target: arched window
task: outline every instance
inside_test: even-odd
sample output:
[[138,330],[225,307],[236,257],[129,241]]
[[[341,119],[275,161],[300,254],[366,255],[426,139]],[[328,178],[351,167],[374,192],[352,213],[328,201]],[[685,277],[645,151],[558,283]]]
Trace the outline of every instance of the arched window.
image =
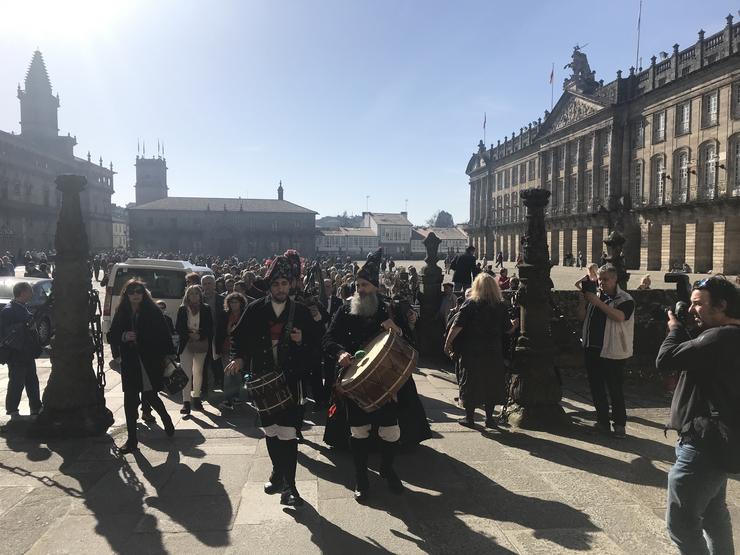
[[651,176],[651,199],[652,203],[660,205],[664,204],[665,194],[665,157],[661,154],[654,157],[652,161]]
[[730,180],[729,187],[731,196],[740,196],[740,135],[736,135],[731,138],[730,147],[730,165],[731,163],[730,172]]
[[687,202],[688,198],[690,171],[689,172],[690,156],[688,149],[681,149],[676,154],[674,158],[673,183],[674,184],[673,199],[674,203],[683,203]]
[[633,171],[632,169],[633,177],[632,204],[635,206],[641,206],[644,201],[644,191],[643,168],[643,161],[638,159],[633,161]]
[[700,147],[699,156],[699,166],[698,170],[699,180],[699,186],[698,197],[701,199],[713,199],[716,193],[717,161],[717,144],[713,141],[706,143]]

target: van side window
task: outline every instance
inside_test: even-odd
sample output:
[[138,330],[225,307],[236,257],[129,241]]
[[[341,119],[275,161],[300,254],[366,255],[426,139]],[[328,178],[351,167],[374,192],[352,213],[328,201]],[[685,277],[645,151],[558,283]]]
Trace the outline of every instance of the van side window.
[[169,299],[181,299],[184,295],[185,285],[184,272],[176,270],[165,270],[141,268],[119,268],[116,274],[115,281],[113,285],[113,291],[115,295],[120,295],[123,287],[129,279],[136,278],[142,280],[150,291],[153,298],[158,299],[164,298]]

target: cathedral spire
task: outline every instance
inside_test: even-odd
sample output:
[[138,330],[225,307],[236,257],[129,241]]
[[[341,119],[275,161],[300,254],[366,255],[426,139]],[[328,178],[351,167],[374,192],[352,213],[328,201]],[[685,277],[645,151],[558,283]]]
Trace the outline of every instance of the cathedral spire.
[[52,89],[51,84],[42,54],[38,49],[34,53],[25,78],[25,90],[27,94],[52,94]]
[[21,134],[34,140],[55,140],[58,135],[58,119],[59,97],[52,94],[51,84],[41,52],[37,49],[33,54],[25,79],[24,90],[18,90],[18,96],[21,106]]

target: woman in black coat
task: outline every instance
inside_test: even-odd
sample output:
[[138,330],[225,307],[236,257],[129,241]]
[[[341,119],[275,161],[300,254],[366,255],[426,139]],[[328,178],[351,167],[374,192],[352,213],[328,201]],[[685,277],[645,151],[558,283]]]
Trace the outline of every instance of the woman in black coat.
[[201,394],[206,357],[214,335],[214,323],[209,305],[203,302],[203,295],[201,287],[197,285],[192,285],[187,287],[182,304],[178,310],[175,327],[179,337],[179,353],[182,366],[190,380],[183,390],[183,406],[180,412],[186,416],[190,414],[191,404],[193,409],[202,410]]
[[142,398],[158,413],[168,436],[174,435],[174,425],[161,400],[157,393],[162,386],[165,355],[175,355],[170,333],[161,310],[155,305],[143,282],[133,279],[124,284],[121,294],[121,301],[112,320],[109,337],[112,350],[120,352],[121,360],[121,373],[128,438],[126,443],[119,451],[124,454],[135,451],[138,447],[136,424],[139,404]]

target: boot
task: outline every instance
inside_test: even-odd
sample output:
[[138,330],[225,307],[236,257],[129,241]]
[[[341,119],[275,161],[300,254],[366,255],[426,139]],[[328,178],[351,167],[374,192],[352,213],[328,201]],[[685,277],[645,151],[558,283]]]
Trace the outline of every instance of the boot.
[[271,495],[277,493],[283,490],[284,486],[283,473],[281,467],[281,451],[280,440],[276,437],[266,437],[265,440],[268,452],[273,465],[273,469],[268,482],[264,483],[264,493]]
[[279,441],[282,458],[282,465],[285,487],[281,495],[280,504],[295,507],[303,505],[303,500],[297,490],[295,480],[297,464],[298,443],[294,440]]
[[190,406],[190,402],[186,401],[182,403],[184,404],[180,410],[180,413],[186,416],[190,415],[191,411]]
[[198,397],[193,397],[192,400],[192,406],[193,410],[202,411],[203,411],[203,406],[200,398]]
[[404,492],[405,488],[403,484],[393,468],[393,463],[397,446],[397,442],[393,442],[381,441],[381,461],[380,476],[386,479],[390,490],[396,494],[400,494]]
[[351,449],[355,470],[355,482],[354,497],[357,502],[362,503],[366,501],[368,496],[369,484],[367,473],[367,469],[369,445],[369,439],[364,439],[350,438]]

